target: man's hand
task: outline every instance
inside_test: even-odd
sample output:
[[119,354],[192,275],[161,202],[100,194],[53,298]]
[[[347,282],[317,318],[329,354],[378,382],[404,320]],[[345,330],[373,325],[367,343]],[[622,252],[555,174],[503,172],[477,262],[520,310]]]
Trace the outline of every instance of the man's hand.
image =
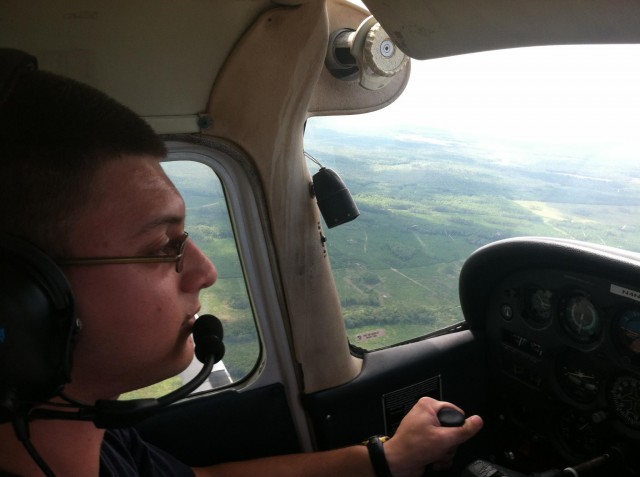
[[394,477],[418,477],[422,475],[427,465],[433,464],[435,468],[445,468],[449,466],[455,454],[456,447],[475,435],[483,427],[483,420],[478,416],[472,416],[466,419],[463,425],[459,427],[441,427],[437,414],[442,408],[452,408],[464,412],[453,404],[426,397],[421,399],[404,418],[394,436],[384,446],[386,457]]

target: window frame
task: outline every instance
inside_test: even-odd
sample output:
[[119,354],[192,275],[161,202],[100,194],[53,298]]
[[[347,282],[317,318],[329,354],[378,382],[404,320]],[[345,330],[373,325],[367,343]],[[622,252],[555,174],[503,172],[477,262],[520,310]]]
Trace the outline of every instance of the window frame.
[[210,167],[220,180],[225,197],[240,261],[255,321],[260,348],[259,358],[252,372],[243,379],[222,387],[203,392],[207,394],[229,389],[241,392],[282,382],[288,396],[292,415],[302,443],[311,449],[311,440],[304,411],[299,402],[299,387],[297,373],[289,344],[288,334],[283,319],[273,319],[285,315],[286,311],[282,305],[280,280],[278,276],[274,250],[270,240],[268,216],[265,209],[262,188],[256,172],[247,156],[233,145],[221,139],[193,137],[189,135],[163,136],[168,152],[166,161],[195,161]]

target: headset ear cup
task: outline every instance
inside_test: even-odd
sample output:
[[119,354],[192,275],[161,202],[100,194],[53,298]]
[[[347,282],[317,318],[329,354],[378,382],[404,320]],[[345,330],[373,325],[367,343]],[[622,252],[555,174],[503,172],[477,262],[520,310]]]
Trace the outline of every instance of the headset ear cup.
[[70,378],[74,336],[78,328],[74,310],[74,301],[70,286],[64,274],[50,258],[33,245],[14,237],[0,237],[0,407],[28,407],[27,403],[43,402],[54,396]]

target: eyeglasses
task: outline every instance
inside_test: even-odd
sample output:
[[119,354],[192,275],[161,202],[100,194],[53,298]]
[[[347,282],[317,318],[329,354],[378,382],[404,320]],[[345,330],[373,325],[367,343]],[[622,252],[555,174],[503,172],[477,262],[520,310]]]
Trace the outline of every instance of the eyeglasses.
[[188,233],[185,231],[182,237],[171,242],[167,247],[175,251],[176,255],[158,256],[117,257],[93,257],[81,258],[61,259],[56,261],[57,264],[63,266],[86,266],[99,265],[122,264],[145,263],[171,263],[175,262],[175,267],[177,274],[183,270],[184,254]]

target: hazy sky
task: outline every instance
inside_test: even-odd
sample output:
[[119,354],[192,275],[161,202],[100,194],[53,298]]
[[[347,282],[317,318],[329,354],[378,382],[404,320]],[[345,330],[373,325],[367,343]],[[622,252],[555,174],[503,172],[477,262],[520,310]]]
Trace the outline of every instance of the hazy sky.
[[[639,144],[640,105],[640,45],[562,46],[505,50],[432,60],[412,61],[412,73],[409,85],[401,97],[385,111],[385,115],[397,123],[442,127],[447,129],[526,140],[540,136],[563,142],[606,137],[618,141]],[[374,118],[362,117],[362,124],[376,127],[381,121]],[[361,0],[348,0],[365,8]]]
[[512,136],[527,137],[531,135],[564,136],[602,134],[622,138],[637,137],[640,114],[640,48],[627,46],[612,47],[601,46],[597,47],[553,47],[506,50],[431,61],[413,62],[414,68],[406,96],[398,101],[398,108],[407,111],[412,101],[421,105],[422,115],[414,108],[410,121],[423,121],[428,124],[444,124],[487,133],[502,131]]
[[605,138],[638,144],[640,120],[640,46],[589,46],[545,47],[497,51],[424,61],[412,61],[412,74],[407,88],[398,100],[381,112],[358,116],[357,126],[365,128],[405,128],[409,126],[432,126],[461,132],[525,140],[543,137],[554,141],[571,142],[577,139],[591,141]]

